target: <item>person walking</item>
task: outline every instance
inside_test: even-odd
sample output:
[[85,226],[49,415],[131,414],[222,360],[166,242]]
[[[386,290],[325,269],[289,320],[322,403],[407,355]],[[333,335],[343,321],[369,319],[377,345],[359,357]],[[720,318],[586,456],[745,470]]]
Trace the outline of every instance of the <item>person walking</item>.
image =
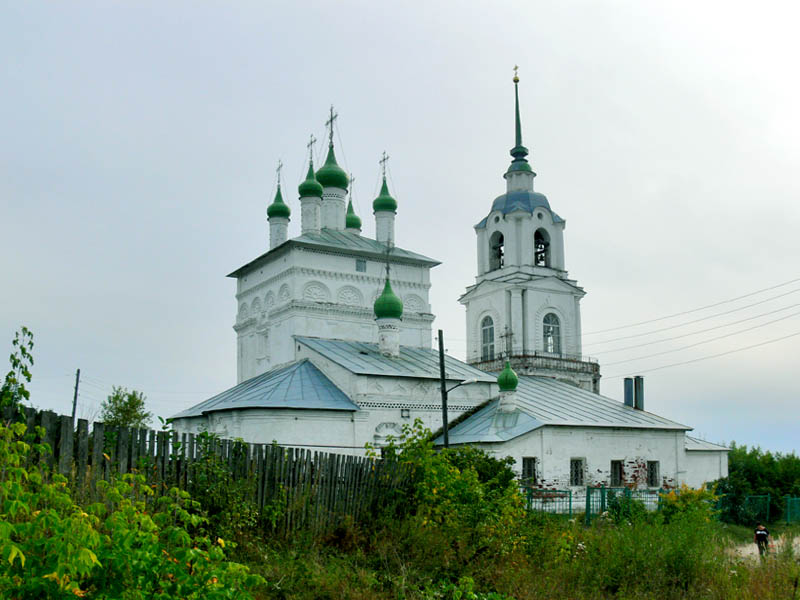
[[768,552],[769,538],[769,532],[762,523],[758,523],[754,532],[754,541],[758,548],[759,553],[762,557],[764,555]]

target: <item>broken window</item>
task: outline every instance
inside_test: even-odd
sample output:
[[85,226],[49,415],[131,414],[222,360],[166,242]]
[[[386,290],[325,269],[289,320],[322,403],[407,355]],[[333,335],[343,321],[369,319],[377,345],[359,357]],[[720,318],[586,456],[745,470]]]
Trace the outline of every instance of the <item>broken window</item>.
[[647,461],[647,483],[648,487],[660,487],[660,468],[659,461]]
[[623,483],[623,460],[611,460],[611,481],[610,483],[611,487],[621,487]]
[[570,460],[570,486],[584,486],[584,469],[585,461],[581,458],[574,458]]
[[534,485],[538,484],[536,475],[537,457],[522,457],[522,476],[521,478],[523,483],[529,485]]
[[553,313],[548,313],[543,320],[543,329],[544,351],[550,353],[561,354],[560,322],[558,317]]
[[504,265],[504,237],[502,233],[498,231],[495,231],[490,238],[490,270],[502,269]]
[[550,255],[550,237],[546,230],[540,229],[535,232],[534,239],[534,266],[549,267],[551,266]]
[[494,360],[494,326],[492,318],[487,315],[481,322],[481,360],[483,361]]

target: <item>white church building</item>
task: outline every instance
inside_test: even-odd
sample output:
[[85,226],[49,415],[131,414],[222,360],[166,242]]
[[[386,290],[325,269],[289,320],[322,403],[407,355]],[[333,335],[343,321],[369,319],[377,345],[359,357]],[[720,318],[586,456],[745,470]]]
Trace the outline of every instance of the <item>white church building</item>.
[[[270,236],[268,251],[228,275],[236,280],[237,385],[174,416],[171,423],[180,432],[214,431],[224,437],[351,454],[362,454],[367,443],[380,446],[417,418],[433,431],[443,429],[439,355],[431,346],[430,270],[440,262],[396,245],[394,233],[398,204],[389,191],[384,170],[382,189],[373,203],[377,239],[361,236],[361,222],[348,199],[349,177],[337,163],[333,143],[334,110],[330,110],[328,155],[324,165],[315,171],[310,157],[307,177],[298,187],[302,235],[287,239],[291,209],[284,200],[279,180],[275,199],[267,208]],[[477,225],[477,279],[459,299],[466,308],[467,362],[445,356],[445,377],[448,394],[449,443],[477,445],[496,455],[514,457],[520,477],[537,486],[562,489],[604,484],[646,487],[697,486],[727,475],[727,448],[689,437],[691,428],[645,411],[643,379],[625,381],[625,403],[599,395],[600,366],[581,356],[580,301],[586,293],[566,271],[564,240],[565,220],[552,210],[547,198],[533,189],[534,177],[522,139],[517,80],[515,76],[515,141],[504,193],[495,199],[488,214]]]

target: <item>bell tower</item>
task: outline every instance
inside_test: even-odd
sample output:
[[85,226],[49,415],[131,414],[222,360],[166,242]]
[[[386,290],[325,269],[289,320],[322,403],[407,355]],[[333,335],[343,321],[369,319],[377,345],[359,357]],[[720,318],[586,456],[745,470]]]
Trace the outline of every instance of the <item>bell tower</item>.
[[518,374],[553,377],[599,393],[599,364],[581,356],[581,332],[580,301],[586,293],[568,274],[565,264],[564,241],[565,220],[552,209],[546,196],[533,190],[535,174],[528,160],[529,150],[523,145],[519,103],[518,77],[515,68],[514,84],[515,98],[515,144],[511,151],[512,161],[505,174],[506,192],[493,201],[489,214],[475,226],[477,238],[477,275],[475,283],[458,299],[467,308],[467,362],[484,370],[500,372],[506,359]]

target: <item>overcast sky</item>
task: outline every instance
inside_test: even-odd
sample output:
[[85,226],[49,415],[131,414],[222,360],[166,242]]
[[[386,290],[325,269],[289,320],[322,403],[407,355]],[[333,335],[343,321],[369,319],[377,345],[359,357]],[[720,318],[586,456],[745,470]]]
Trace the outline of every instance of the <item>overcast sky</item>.
[[[33,403],[68,414],[76,367],[83,371],[78,415],[91,416],[114,383],[144,391],[155,414],[167,416],[235,384],[234,281],[224,276],[266,250],[269,238],[265,210],[274,191],[276,162],[283,159],[286,197],[295,215],[289,235],[300,233],[295,186],[304,177],[307,136],[322,138],[329,105],[339,111],[340,163],[355,174],[355,202],[368,236],[375,236],[370,204],[377,192],[381,151],[389,152],[393,192],[398,200],[397,244],[443,261],[432,273],[431,302],[451,354],[464,356],[464,310],[456,299],[476,277],[474,229],[506,185],[502,178],[513,142],[513,65],[519,64],[524,143],[531,148],[536,190],[547,195],[553,209],[566,219],[565,243],[568,272],[588,291],[582,303],[585,353],[601,359],[603,393],[621,400],[623,374],[644,373],[647,409],[692,427],[710,441],[747,443],[779,451],[799,450],[798,353],[800,334],[800,207],[800,95],[797,3],[629,2],[47,2],[1,0],[0,5],[0,347],[9,348],[15,330],[24,323],[36,334]],[[725,301],[794,280],[799,281],[707,309],[635,327],[629,325]],[[720,357],[652,371],[661,367],[762,344]]]

